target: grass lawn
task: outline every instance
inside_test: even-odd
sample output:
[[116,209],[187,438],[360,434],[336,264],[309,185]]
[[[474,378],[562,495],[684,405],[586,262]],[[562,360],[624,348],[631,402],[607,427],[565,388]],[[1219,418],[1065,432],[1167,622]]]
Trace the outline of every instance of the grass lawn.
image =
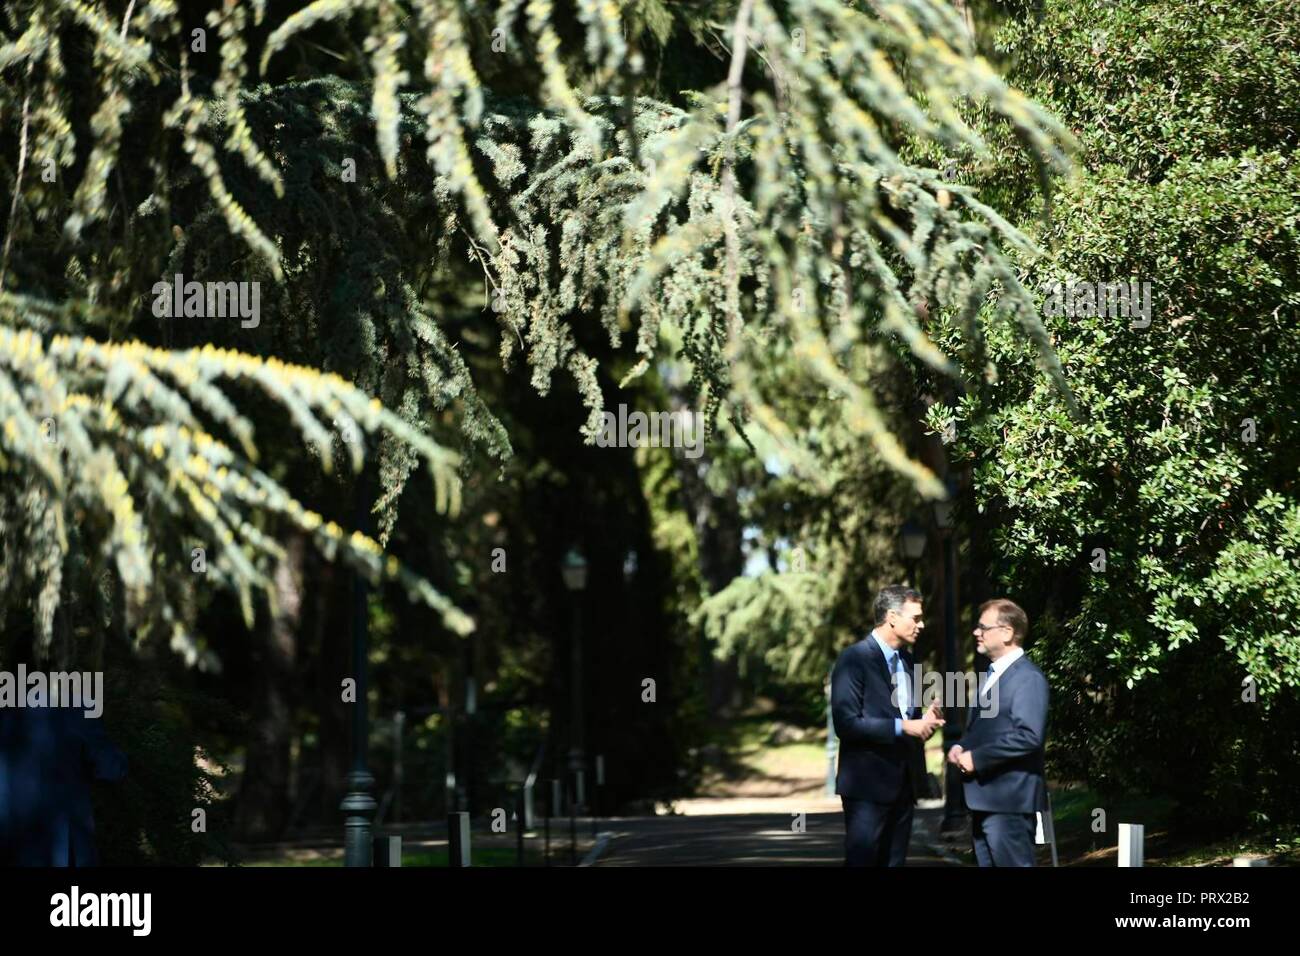
[[[1092,790],[1077,786],[1066,788],[1053,788],[1052,799],[1061,865],[1117,866],[1118,824],[1139,823],[1145,826],[1145,866],[1199,866],[1230,865],[1233,857],[1242,855],[1270,857],[1270,865],[1300,865],[1300,834],[1213,836],[1175,826],[1172,800],[1156,796],[1138,796],[1106,801]],[[1104,831],[1096,832],[1103,822],[1096,809],[1105,810]]]
[[705,769],[695,795],[702,797],[782,797],[819,793],[824,784],[827,764],[824,727],[799,726],[783,718],[765,700],[746,711],[719,723],[712,728],[705,756]]

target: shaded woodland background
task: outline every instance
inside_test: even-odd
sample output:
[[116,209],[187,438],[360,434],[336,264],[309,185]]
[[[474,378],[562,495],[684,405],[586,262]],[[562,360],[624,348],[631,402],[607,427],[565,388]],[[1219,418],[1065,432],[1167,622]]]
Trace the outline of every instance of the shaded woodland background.
[[[597,175],[538,199],[580,148],[546,90],[546,61],[490,56],[496,10],[465,3],[461,21],[486,98],[485,146],[472,157],[494,217],[526,216],[559,246],[527,282],[507,287],[507,260],[485,257],[439,158],[423,149],[419,58],[407,47],[410,91],[394,95],[397,176],[372,116],[376,37],[436,8],[382,3],[298,34],[253,82],[258,55],[298,3],[270,2],[241,12],[247,128],[282,174],[286,201],[235,147],[217,157],[230,192],[281,252],[278,278],[215,206],[208,180],[158,121],[179,87],[179,72],[144,90],[120,116],[119,154],[103,182],[105,214],[73,238],[64,221],[102,158],[87,154],[102,131],[103,35],[39,2],[6,7],[0,50],[0,210],[7,211],[4,327],[180,351],[210,344],[336,373],[459,456],[459,511],[440,507],[422,472],[436,467],[393,431],[376,430],[363,471],[329,471],[278,401],[242,382],[231,395],[255,428],[265,470],[315,515],[366,531],[476,624],[466,635],[396,579],[375,580],[369,592],[371,765],[387,819],[436,819],[456,805],[479,816],[504,803],[544,743],[552,761],[568,748],[572,622],[581,614],[586,753],[605,755],[609,808],[632,812],[692,791],[716,723],[761,694],[813,726],[823,722],[822,680],[839,647],[863,635],[875,589],[906,578],[925,590],[929,626],[918,655],[931,666],[971,667],[970,614],[985,597],[1008,593],[1030,611],[1033,655],[1054,685],[1050,755],[1055,775],[1108,793],[1170,796],[1186,828],[1295,838],[1300,784],[1300,511],[1296,474],[1300,28],[1291,4],[1197,0],[1048,0],[1042,3],[906,4],[957,15],[971,48],[1077,137],[1069,174],[1043,161],[996,109],[973,94],[962,109],[988,150],[927,137],[888,114],[881,131],[920,184],[914,206],[881,206],[905,234],[970,194],[1041,246],[1039,258],[1006,245],[1016,281],[1037,301],[1054,280],[1153,281],[1157,313],[1146,331],[1107,316],[1045,318],[1043,331],[1070,391],[1067,401],[1031,330],[999,314],[1007,290],[944,243],[1004,236],[974,212],[916,246],[968,278],[910,265],[890,250],[914,327],[943,363],[886,321],[889,300],[861,258],[812,296],[822,317],[851,302],[862,328],[841,341],[824,325],[845,377],[870,396],[879,421],[863,429],[859,392],[808,373],[788,299],[803,270],[827,278],[847,254],[745,244],[746,263],[785,248],[769,282],[754,266],[738,287],[752,339],[727,377],[727,267],[720,231],[655,294],[679,316],[656,331],[652,361],[633,347],[644,329],[616,316],[617,281],[562,280],[584,256],[614,260],[616,247],[563,233],[563,217],[614,202]],[[338,825],[349,751],[350,624],[355,563],[283,513],[249,512],[249,524],[283,546],[251,594],[251,628],[234,589],[194,582],[190,549],[206,540],[139,471],[130,488],[158,529],[154,590],[137,602],[90,496],[68,499],[68,548],[50,551],[49,491],[11,435],[0,460],[4,664],[35,642],[52,666],[104,667],[110,691],[106,724],[132,761],[129,781],[102,795],[99,824],[104,862],[173,863],[232,857],[232,844]],[[557,3],[552,19],[574,87],[615,97],[589,104],[591,114],[659,136],[727,79],[736,4],[639,1],[617,9],[639,73],[590,62],[579,8]],[[704,457],[587,444],[593,406],[703,410],[717,424]],[[148,312],[152,280],[180,271],[188,278],[261,278],[265,310],[258,330],[220,319],[155,320]],[[19,193],[19,144],[39,81],[64,88],[75,144],[50,148],[61,176],[44,185],[34,144]],[[957,501],[959,660],[942,661],[944,571],[932,489],[898,462],[916,462]],[[187,54],[188,85],[218,104],[229,68],[215,26],[208,56]],[[42,416],[9,339],[4,344],[5,417]],[[198,24],[238,3],[141,6],[150,23]],[[23,52],[33,23],[58,23],[63,73]],[[699,167],[679,206],[714,208],[728,164],[718,158],[712,179]],[[575,547],[590,563],[587,589],[578,599],[562,586],[560,562]],[[922,104],[933,65],[897,56],[899,75]],[[899,531],[910,518],[929,538],[920,563],[899,557]],[[780,99],[773,63],[751,56],[745,82]],[[765,183],[757,144],[735,174],[748,199]],[[798,170],[774,181],[814,194],[814,152],[805,143]],[[817,4],[764,5],[792,31]],[[401,794],[395,790],[394,716],[405,714]],[[162,601],[194,638],[177,654]],[[762,396],[747,421],[731,388]],[[208,833],[190,831],[191,809],[208,809]],[[345,185],[339,172],[350,157],[365,174]],[[657,702],[641,701],[643,678],[657,680]],[[97,5],[118,25],[126,4]],[[561,319],[527,312],[543,300]],[[877,425],[899,442],[883,452]]]

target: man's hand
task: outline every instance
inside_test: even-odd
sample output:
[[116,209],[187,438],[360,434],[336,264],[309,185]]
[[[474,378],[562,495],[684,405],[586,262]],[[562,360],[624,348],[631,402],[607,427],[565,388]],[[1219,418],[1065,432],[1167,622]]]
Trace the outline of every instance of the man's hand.
[[946,722],[942,719],[934,716],[932,712],[927,712],[926,716],[920,719],[902,721],[902,729],[905,734],[923,740],[928,740],[932,736],[936,729]]
[[960,744],[955,744],[949,751],[947,757],[947,762],[959,768],[962,773],[966,775],[974,775],[974,769],[973,758],[971,752],[964,749]]

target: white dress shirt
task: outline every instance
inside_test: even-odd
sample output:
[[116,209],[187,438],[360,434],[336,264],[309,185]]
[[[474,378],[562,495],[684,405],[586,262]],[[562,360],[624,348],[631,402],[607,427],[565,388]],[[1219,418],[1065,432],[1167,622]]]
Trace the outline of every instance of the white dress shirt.
[[891,676],[891,684],[896,690],[897,703],[900,713],[900,719],[906,719],[911,708],[911,694],[910,677],[907,673],[901,658],[901,649],[892,648],[873,630],[872,635],[885,657],[886,664]]
[[1023,648],[1016,646],[991,663],[992,672],[984,686],[983,693],[987,694],[1003,673],[1017,660],[1025,654]]

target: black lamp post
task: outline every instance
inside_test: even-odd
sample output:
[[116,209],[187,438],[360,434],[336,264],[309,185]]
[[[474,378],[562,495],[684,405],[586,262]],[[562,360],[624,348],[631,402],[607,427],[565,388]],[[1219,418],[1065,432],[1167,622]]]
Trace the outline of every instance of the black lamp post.
[[[958,490],[956,482],[950,478],[947,482],[948,498],[934,503],[934,517],[943,545],[944,575],[944,625],[945,669],[948,673],[957,673],[957,645],[956,540],[954,532],[954,500]],[[941,832],[959,831],[965,823],[965,809],[962,782],[957,768],[947,762],[947,753],[961,737],[961,711],[952,700],[946,710],[943,732],[943,745],[945,776],[945,792],[944,815],[940,828]]]
[[569,769],[576,786],[577,772],[584,767],[584,752],[582,682],[581,594],[585,589],[587,581],[587,563],[581,552],[575,548],[566,553],[561,569],[565,586],[573,596],[573,628],[571,646],[571,705],[570,748],[568,756]]
[[477,684],[473,671],[474,651],[472,636],[467,643],[464,712],[463,752],[465,769],[464,781],[461,785],[465,794],[464,806],[458,808],[474,813],[477,794],[475,770],[478,741],[476,721],[477,707]]
[[[352,671],[356,695],[352,713],[353,763],[347,778],[348,791],[339,807],[345,814],[345,867],[369,867],[372,861],[371,818],[377,806],[372,794],[374,779],[367,768],[368,746],[368,629],[367,582],[360,571],[353,571]],[[356,524],[357,529],[368,529],[369,519],[364,472],[357,477],[355,494]]]

